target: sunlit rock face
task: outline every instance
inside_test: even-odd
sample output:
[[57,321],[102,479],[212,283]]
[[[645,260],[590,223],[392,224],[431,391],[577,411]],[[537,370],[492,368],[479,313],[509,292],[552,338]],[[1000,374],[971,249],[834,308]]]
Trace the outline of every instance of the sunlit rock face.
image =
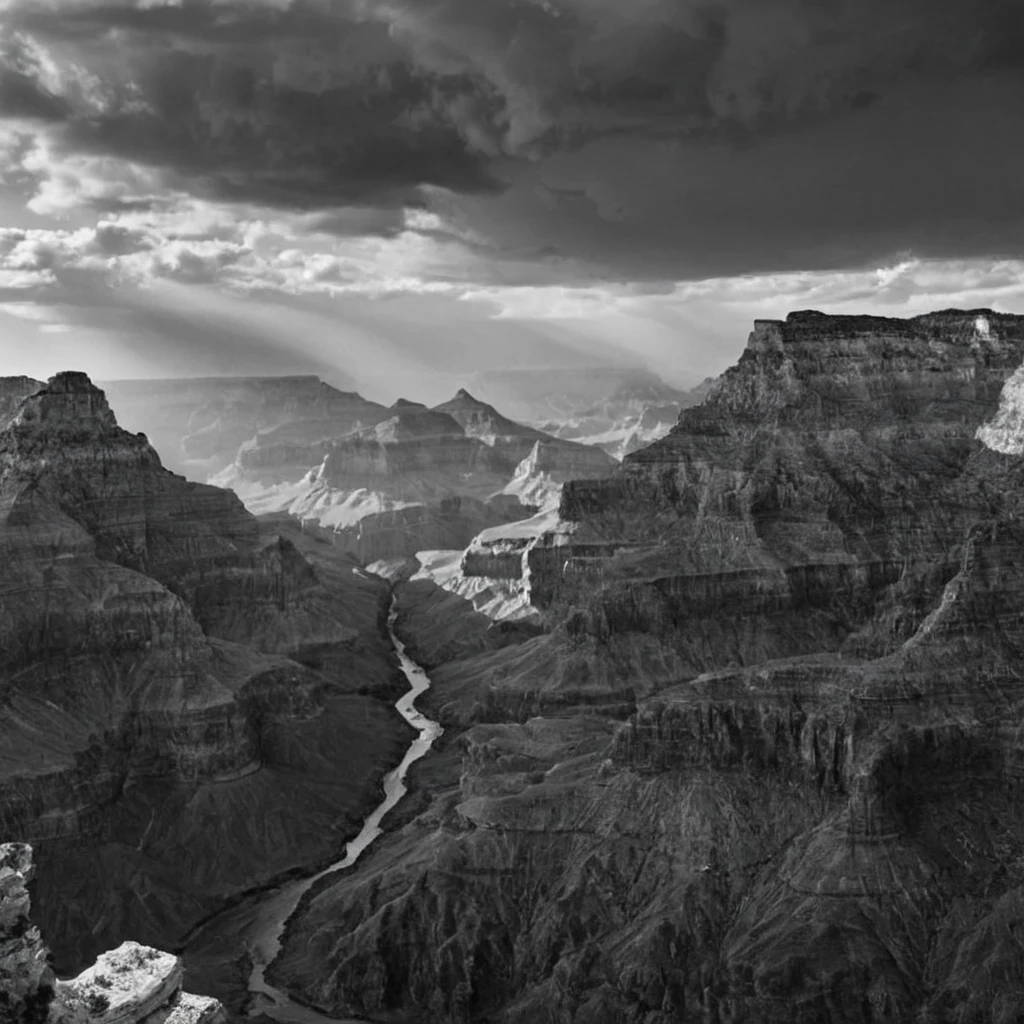
[[375,796],[378,776],[399,756],[407,733],[386,704],[398,678],[380,622],[387,596],[386,586],[352,573],[355,563],[325,539],[283,523],[260,525],[231,493],[168,473],[144,437],[120,429],[103,393],[82,374],[64,372],[27,396],[0,435],[0,548],[5,596],[0,605],[0,835],[34,843],[39,866],[36,911],[63,973],[73,971],[128,938],[172,949],[191,925],[232,896],[283,872],[332,854]]
[[0,429],[5,428],[16,413],[25,398],[44,387],[42,382],[23,376],[17,377],[0,377]]
[[461,390],[452,400],[433,409],[402,399],[391,408],[391,415],[372,429],[359,431],[334,441],[320,467],[293,489],[279,493],[280,505],[293,515],[335,530],[343,547],[368,562],[414,555],[416,551],[465,548],[480,531],[526,518],[541,508],[556,505],[564,481],[584,471],[590,476],[611,473],[617,462],[599,449],[556,439],[503,417],[494,409]]
[[573,444],[563,441],[538,440],[516,468],[512,479],[503,490],[505,494],[516,495],[524,505],[531,505],[543,509],[558,508],[562,487],[567,481],[580,478],[593,479],[612,475],[619,463],[599,447]]
[[[1005,386],[1024,360],[1024,319],[986,311],[950,312],[905,320],[794,314],[783,322],[758,322],[742,358],[664,440],[636,454],[609,480],[566,484],[560,512],[573,527],[564,543],[532,547],[531,585],[542,590],[549,632],[500,647],[490,642],[471,602],[427,592],[422,580],[399,585],[399,630],[432,664],[427,709],[444,723],[449,746],[425,765],[417,812],[361,869],[322,888],[295,918],[271,977],[327,1012],[396,1020],[476,1021],[664,1024],[689,1019],[726,1024],[902,1024],[907,1021],[1013,1021],[1024,1015],[1022,962],[1014,935],[1024,921],[1024,800],[1020,789],[1024,635],[1024,533],[1019,526],[1024,469],[1016,453],[992,450],[976,435],[999,414]],[[441,627],[442,616],[465,622],[465,642]]]

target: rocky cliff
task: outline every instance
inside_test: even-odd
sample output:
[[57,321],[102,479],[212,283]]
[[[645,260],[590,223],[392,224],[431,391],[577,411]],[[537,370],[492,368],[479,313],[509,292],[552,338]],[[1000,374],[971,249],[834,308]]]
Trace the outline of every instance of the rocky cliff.
[[[504,463],[504,470],[513,474],[513,481],[527,474],[523,462],[528,461],[534,474],[548,474],[559,484],[575,476],[601,476],[615,467],[616,461],[603,450],[560,438],[532,427],[518,423],[500,414],[494,407],[475,398],[466,389],[461,389],[452,399],[434,408],[449,415],[461,425],[467,436],[477,438],[493,450],[495,458]],[[506,488],[506,493],[521,493],[516,491]],[[527,504],[541,504],[537,501],[525,501]]]
[[41,866],[36,905],[62,971],[72,971],[128,937],[172,949],[192,924],[233,896],[298,866],[331,856],[376,797],[381,773],[400,756],[408,731],[385,701],[401,681],[382,627],[387,587],[353,572],[355,565],[325,537],[272,523],[261,527],[232,493],[185,480],[165,470],[144,437],[120,429],[103,395],[83,374],[64,373],[26,398],[0,438],[0,546],[4,561],[0,633],[0,833],[35,844]]
[[18,410],[23,400],[43,387],[42,383],[30,377],[0,377],[0,429],[6,428]]
[[907,320],[794,314],[784,322],[758,322],[743,357],[662,441],[630,457],[616,478],[566,485],[560,515],[576,525],[567,544],[536,548],[532,575],[546,574],[548,634],[498,649],[437,644],[423,593],[409,593],[399,623],[435,658],[428,707],[445,722],[448,744],[421,768],[419,807],[359,870],[321,885],[294,920],[272,977],[321,1008],[391,1020],[466,1020],[744,1024],[1012,1021],[1024,1014],[1024,976],[1016,933],[1024,923],[1024,804],[1020,792],[1024,568],[1016,372],[1024,360],[1024,319],[985,311],[950,311]]
[[581,478],[593,479],[611,476],[619,464],[601,448],[557,440],[537,440],[516,468],[511,481],[504,487],[504,494],[517,496],[523,504],[546,508],[558,507],[563,485],[570,480]]
[[215,999],[182,992],[183,968],[178,957],[130,941],[100,956],[95,964],[73,979],[58,982],[49,964],[50,956],[38,929],[30,921],[30,900],[27,887],[34,874],[31,846],[21,843],[0,845],[0,1018],[11,1024],[224,1024],[227,1015]]

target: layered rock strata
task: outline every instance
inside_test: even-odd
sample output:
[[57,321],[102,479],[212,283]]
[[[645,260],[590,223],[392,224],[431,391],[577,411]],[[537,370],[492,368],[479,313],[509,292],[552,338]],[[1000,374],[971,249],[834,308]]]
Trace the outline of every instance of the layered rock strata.
[[0,547],[4,561],[0,632],[0,832],[35,844],[41,870],[36,905],[62,971],[71,972],[128,937],[172,949],[194,923],[240,893],[300,866],[332,856],[374,801],[382,773],[400,757],[409,732],[388,706],[401,681],[383,629],[387,586],[354,573],[356,564],[322,537],[255,521],[232,493],[187,481],[163,469],[145,438],[119,429],[102,393],[83,374],[65,373],[25,399],[0,439]]
[[[628,459],[617,479],[567,485],[560,515],[576,525],[568,545],[538,547],[533,574],[546,574],[548,633],[497,650],[437,644],[424,596],[408,592],[399,622],[435,660],[428,706],[445,724],[449,745],[423,767],[422,809],[353,874],[324,883],[295,918],[271,977],[321,1009],[394,1021],[435,1020],[610,1022],[749,1024],[1016,1020],[1024,1011],[1024,975],[1014,934],[1024,922],[1024,804],[1020,793],[1024,569],[1020,500],[1024,471],[1013,442],[1013,375],[1024,360],[1024,319],[985,311],[949,312],[903,321],[801,314],[757,325],[742,359],[664,440]],[[596,700],[619,691],[627,716]]]
[[[373,427],[333,441],[319,468],[294,489],[280,492],[279,499],[293,515],[314,520],[355,538],[400,529],[416,540],[389,551],[380,546],[369,552],[368,561],[414,553],[418,550],[465,547],[476,532],[501,522],[522,518],[540,506],[556,504],[563,481],[584,468],[591,475],[609,474],[617,463],[598,449],[556,439],[508,420],[464,391],[451,401],[433,409],[402,399],[391,408],[392,416]],[[450,528],[461,512],[465,525],[475,519],[476,529],[466,537],[466,530]]]

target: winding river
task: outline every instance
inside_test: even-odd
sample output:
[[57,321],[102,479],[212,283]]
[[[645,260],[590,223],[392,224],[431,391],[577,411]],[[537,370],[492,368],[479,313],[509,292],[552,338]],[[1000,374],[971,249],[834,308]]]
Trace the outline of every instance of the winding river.
[[399,658],[402,669],[410,688],[395,704],[396,709],[418,732],[399,765],[383,779],[384,799],[365,820],[359,834],[347,844],[344,857],[313,876],[287,883],[258,902],[247,921],[241,935],[254,965],[248,981],[251,996],[249,1016],[264,1014],[284,1024],[345,1024],[350,1019],[329,1017],[296,1003],[266,980],[264,973],[280,951],[285,925],[306,892],[321,878],[351,867],[374,841],[383,834],[381,823],[386,814],[397,805],[407,791],[405,780],[411,765],[424,756],[443,731],[439,724],[420,713],[415,707],[416,699],[430,687],[430,681],[424,670],[407,655],[404,645],[395,634],[397,612],[393,597],[387,625],[390,640]]

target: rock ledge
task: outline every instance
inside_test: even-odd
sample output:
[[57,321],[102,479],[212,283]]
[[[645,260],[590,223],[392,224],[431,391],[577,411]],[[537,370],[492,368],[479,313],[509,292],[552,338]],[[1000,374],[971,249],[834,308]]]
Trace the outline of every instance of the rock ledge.
[[218,1000],[182,992],[183,966],[179,957],[130,941],[101,955],[93,965],[69,981],[56,981],[49,965],[49,954],[37,928],[29,922],[30,899],[26,888],[34,873],[31,846],[21,843],[0,844],[0,1019],[11,1024],[225,1024],[226,1015]]

